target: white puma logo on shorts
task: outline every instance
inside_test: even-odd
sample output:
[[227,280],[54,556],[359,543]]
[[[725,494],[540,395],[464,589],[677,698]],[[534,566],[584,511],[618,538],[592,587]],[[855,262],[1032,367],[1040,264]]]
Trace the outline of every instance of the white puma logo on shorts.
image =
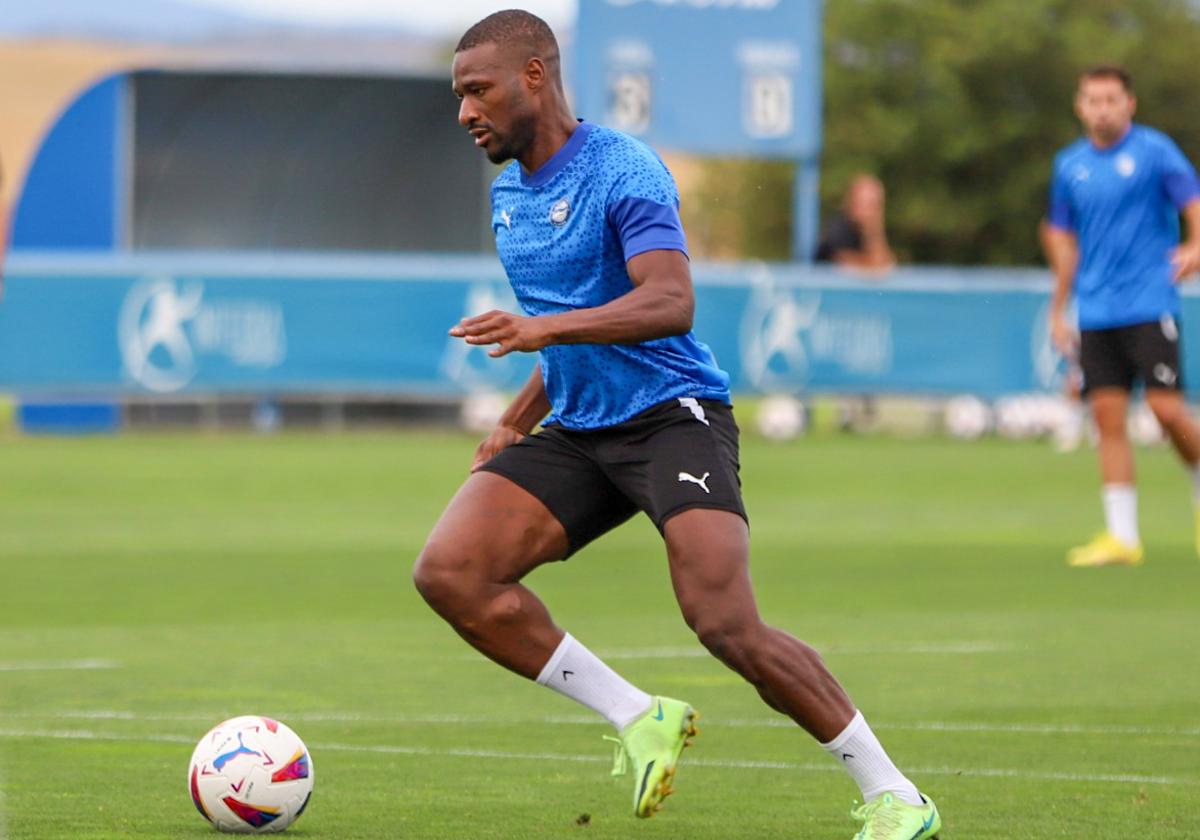
[[701,478],[697,478],[686,472],[679,472],[677,481],[694,483],[701,487],[707,493],[711,493],[705,482],[711,473],[706,471]]

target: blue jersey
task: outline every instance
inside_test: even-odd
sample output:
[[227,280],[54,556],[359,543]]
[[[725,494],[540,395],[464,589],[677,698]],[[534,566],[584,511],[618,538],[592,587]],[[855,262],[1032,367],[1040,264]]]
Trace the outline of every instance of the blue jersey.
[[1159,320],[1164,314],[1179,315],[1180,301],[1168,254],[1179,242],[1179,210],[1200,196],[1196,171],[1173,141],[1162,132],[1135,124],[1121,141],[1111,147],[1100,150],[1085,137],[1059,152],[1055,159],[1049,211],[1050,225],[1076,234],[1079,246],[1079,263],[1074,281],[1081,329],[1103,329]]
[[[625,264],[634,256],[652,250],[687,250],[679,215],[677,186],[665,165],[650,148],[628,135],[582,121],[562,148],[535,172],[526,175],[515,160],[498,175],[491,190],[492,222],[498,254],[523,311],[532,316],[599,307],[634,289]],[[685,397],[729,401],[729,376],[716,365],[712,352],[691,333],[628,345],[571,344],[550,346],[540,351],[541,371],[553,412],[546,422],[574,429],[594,429],[615,425],[662,401]]]

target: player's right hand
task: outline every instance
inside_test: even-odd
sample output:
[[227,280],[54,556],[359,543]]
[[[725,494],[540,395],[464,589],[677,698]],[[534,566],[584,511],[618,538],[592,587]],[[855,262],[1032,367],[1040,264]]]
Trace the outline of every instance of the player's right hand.
[[470,469],[472,473],[476,472],[481,466],[505,448],[519,442],[526,434],[512,426],[499,425],[477,447]]
[[1050,320],[1050,332],[1052,341],[1057,350],[1066,358],[1074,358],[1077,353],[1078,338],[1075,332],[1060,313],[1052,313]]

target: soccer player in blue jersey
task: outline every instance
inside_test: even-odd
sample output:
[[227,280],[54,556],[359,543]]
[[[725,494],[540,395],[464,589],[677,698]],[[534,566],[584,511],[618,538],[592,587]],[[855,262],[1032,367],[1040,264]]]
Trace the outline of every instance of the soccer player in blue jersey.
[[865,823],[859,838],[906,840],[933,837],[941,823],[936,809],[894,765],[864,719],[809,645],[761,622],[748,576],[748,528],[739,488],[738,431],[731,412],[727,376],[692,333],[693,293],[675,183],[656,153],[632,137],[573,117],[562,89],[557,42],[545,22],[525,12],[504,11],[482,20],[463,35],[453,61],[453,88],[461,100],[459,121],[493,162],[511,161],[492,186],[492,223],[499,255],[525,314],[494,311],[461,321],[450,333],[473,345],[493,345],[490,355],[538,351],[540,363],[494,430],[478,447],[470,474],[430,534],[414,570],[415,583],[427,602],[473,646],[501,665],[577,701],[605,717],[619,732],[620,756],[635,768],[633,806],[637,817],[651,817],[672,789],[677,759],[694,733],[695,711],[685,702],[647,693],[624,679],[553,622],[545,606],[520,580],[538,565],[566,558],[642,510],[663,534],[673,587],[685,620],[708,650],[752,684],[769,706],[791,717],[821,742],[858,782],[867,803],[855,813]]
[[[1077,299],[1080,361],[1084,387],[1099,433],[1099,451],[1106,530],[1090,542],[1067,553],[1071,566],[1136,565],[1144,560],[1138,528],[1133,453],[1126,431],[1126,416],[1131,388],[1140,381],[1150,407],[1192,476],[1194,501],[1200,507],[1200,433],[1183,400],[1180,343],[1180,298],[1177,285],[1200,269],[1200,186],[1196,171],[1169,136],[1133,122],[1136,100],[1129,75],[1117,66],[1100,66],[1081,74],[1075,106],[1086,135],[1059,153],[1054,163],[1046,239],[1056,284],[1051,306],[1051,337],[1065,356],[1075,353],[1075,337],[1064,314],[1072,291]],[[1179,214],[1186,220],[1188,239],[1180,244]],[[1200,518],[1196,534],[1200,551]]]

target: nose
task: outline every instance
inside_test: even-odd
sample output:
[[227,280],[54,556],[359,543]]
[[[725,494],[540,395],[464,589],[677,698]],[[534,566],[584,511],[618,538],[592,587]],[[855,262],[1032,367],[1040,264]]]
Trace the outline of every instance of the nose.
[[463,127],[468,127],[479,118],[477,111],[473,106],[469,97],[465,97],[461,100],[458,115],[458,121]]

